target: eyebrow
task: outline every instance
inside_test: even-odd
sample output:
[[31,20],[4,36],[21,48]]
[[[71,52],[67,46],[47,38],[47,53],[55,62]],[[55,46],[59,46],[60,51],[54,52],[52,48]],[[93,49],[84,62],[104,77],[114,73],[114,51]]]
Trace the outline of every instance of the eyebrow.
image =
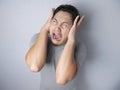
[[[69,25],[70,25],[68,22],[64,21],[61,23],[65,23]],[[57,22],[58,21],[54,16],[53,20],[54,18]]]

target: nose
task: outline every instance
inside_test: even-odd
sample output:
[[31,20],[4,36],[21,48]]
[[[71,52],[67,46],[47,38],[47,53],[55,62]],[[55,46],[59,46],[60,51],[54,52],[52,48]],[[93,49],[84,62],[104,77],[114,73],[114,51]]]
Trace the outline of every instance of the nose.
[[57,32],[55,33],[60,33],[61,31],[60,26],[57,26],[55,30]]

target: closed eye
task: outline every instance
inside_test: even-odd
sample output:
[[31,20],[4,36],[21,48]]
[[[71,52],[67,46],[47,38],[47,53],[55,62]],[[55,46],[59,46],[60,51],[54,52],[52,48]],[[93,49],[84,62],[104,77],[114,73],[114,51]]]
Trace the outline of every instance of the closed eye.
[[69,27],[69,24],[65,22],[61,25],[65,28]]
[[53,24],[57,24],[57,20],[54,18],[53,17],[52,22]]

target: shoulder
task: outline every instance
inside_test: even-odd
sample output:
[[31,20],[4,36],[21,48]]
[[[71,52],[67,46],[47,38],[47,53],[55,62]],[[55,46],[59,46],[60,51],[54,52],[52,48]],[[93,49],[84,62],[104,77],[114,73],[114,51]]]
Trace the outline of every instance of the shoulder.
[[[40,33],[37,33],[35,34],[31,37],[29,45],[32,46],[36,41],[39,36]],[[51,43],[50,36],[49,34],[48,36],[48,44],[50,44]]]
[[85,59],[87,55],[87,49],[86,45],[82,42],[77,42],[75,48],[75,57],[78,63],[80,63],[81,66],[85,60]]
[[33,35],[30,40],[29,44],[30,48],[36,41],[39,35],[39,33],[37,33]]
[[79,51],[87,51],[87,49],[86,45],[82,42],[76,42],[75,46],[75,50],[77,51],[81,50]]

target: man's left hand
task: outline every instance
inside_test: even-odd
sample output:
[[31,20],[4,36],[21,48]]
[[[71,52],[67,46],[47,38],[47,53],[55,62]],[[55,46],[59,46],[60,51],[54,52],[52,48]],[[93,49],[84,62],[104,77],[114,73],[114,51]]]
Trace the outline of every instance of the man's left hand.
[[[74,21],[74,22],[70,30],[69,35],[68,35],[68,41],[72,41],[72,42],[75,42],[75,35],[76,35],[76,31],[77,29],[81,24],[82,23],[85,17],[85,16],[83,16],[80,18],[80,21],[79,18],[80,16],[77,16]],[[78,20],[79,20],[79,21]]]

